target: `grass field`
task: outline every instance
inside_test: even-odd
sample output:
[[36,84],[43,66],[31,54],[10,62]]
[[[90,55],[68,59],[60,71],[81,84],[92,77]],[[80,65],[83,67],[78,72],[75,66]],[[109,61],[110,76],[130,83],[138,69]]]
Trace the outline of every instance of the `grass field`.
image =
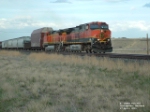
[[[125,61],[117,59],[100,58],[90,57],[64,56],[55,54],[37,53],[31,53],[27,55],[16,51],[0,51],[0,112],[131,112],[148,112],[150,109],[150,88],[150,62],[144,61],[139,62],[137,61]],[[120,109],[120,103],[126,103],[124,102],[136,103],[140,103],[145,107],[139,107],[133,110],[129,109],[126,110]]]
[[[132,38],[134,39],[130,38],[125,39],[119,38],[114,38],[116,39],[112,39],[113,52],[116,53],[122,53],[127,54],[125,53],[132,54],[147,54],[147,43],[146,38],[142,38],[144,39],[140,38],[137,39],[135,38],[136,39]],[[149,41],[149,53],[150,51],[150,39]]]

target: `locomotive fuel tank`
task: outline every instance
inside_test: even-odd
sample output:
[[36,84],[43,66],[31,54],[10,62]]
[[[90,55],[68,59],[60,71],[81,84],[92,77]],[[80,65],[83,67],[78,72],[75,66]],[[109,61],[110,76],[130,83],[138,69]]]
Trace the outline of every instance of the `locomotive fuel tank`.
[[55,46],[53,45],[45,47],[45,51],[54,51],[55,50]]
[[70,46],[68,46],[66,47],[65,48],[66,51],[70,51]]
[[82,51],[82,45],[70,45],[70,50],[73,51]]

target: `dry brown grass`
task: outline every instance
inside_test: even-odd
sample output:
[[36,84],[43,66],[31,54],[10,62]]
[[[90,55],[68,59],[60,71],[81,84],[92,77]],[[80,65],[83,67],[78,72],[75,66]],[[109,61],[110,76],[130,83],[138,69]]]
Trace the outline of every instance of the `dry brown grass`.
[[[23,54],[16,52],[0,51],[0,88],[0,111],[17,112],[82,112],[124,112],[124,110],[120,110],[119,102],[140,102],[145,105],[145,107],[136,109],[135,112],[146,112],[150,109],[149,84],[149,72],[148,68],[150,64],[149,62],[140,62],[136,61],[130,62],[125,62],[122,60],[115,60],[106,58],[84,57],[83,58],[76,56],[66,56],[54,54],[38,53],[32,53],[28,55]],[[141,67],[139,63],[143,63]],[[14,54],[13,56],[10,54]]]
[[[116,53],[131,54],[147,54],[147,46],[146,39],[139,39],[141,38],[137,39],[133,39],[129,38],[131,39],[127,39],[115,38],[117,39],[112,39],[113,52]],[[149,46],[149,53],[150,51],[150,44]]]
[[78,66],[96,67],[98,67],[104,69],[106,68],[108,70],[121,70],[125,72],[138,72],[143,75],[148,75],[149,71],[150,71],[149,69],[150,63],[146,61],[144,61],[141,63],[138,62],[140,61],[134,60],[125,62],[125,61],[121,59],[117,59],[116,61],[116,59],[104,58],[90,57],[86,56],[81,58],[80,56],[76,56],[74,55],[70,56],[66,56],[54,54],[49,54],[51,55],[44,53],[31,53],[28,57],[29,60],[44,61],[49,61],[54,62],[60,64],[66,64]]

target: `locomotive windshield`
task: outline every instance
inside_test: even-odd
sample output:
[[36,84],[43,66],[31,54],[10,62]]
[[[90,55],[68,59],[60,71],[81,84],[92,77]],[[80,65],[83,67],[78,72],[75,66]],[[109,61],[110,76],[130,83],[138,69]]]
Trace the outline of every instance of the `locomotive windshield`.
[[94,30],[95,29],[109,29],[107,24],[100,24],[102,25],[95,24],[91,24],[90,27],[90,29]]
[[91,24],[90,27],[90,29],[94,30],[95,29],[99,29],[100,28],[98,24]]
[[101,24],[100,27],[100,29],[108,29],[108,25],[106,24]]

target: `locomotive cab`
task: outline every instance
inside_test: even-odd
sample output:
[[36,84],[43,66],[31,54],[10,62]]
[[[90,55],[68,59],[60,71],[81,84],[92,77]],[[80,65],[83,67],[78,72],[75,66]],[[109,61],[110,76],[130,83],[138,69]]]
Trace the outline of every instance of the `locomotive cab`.
[[111,33],[107,24],[105,23],[94,23],[90,24],[90,29],[92,34],[91,34],[93,38],[97,38],[97,40],[101,43],[108,42],[106,41],[110,40],[111,36]]
[[94,22],[90,24],[89,25],[89,30],[90,28],[92,38],[94,38],[94,41],[92,47],[94,51],[95,49],[95,52],[112,52],[111,41],[111,31],[109,29],[108,23],[107,25],[105,22]]

